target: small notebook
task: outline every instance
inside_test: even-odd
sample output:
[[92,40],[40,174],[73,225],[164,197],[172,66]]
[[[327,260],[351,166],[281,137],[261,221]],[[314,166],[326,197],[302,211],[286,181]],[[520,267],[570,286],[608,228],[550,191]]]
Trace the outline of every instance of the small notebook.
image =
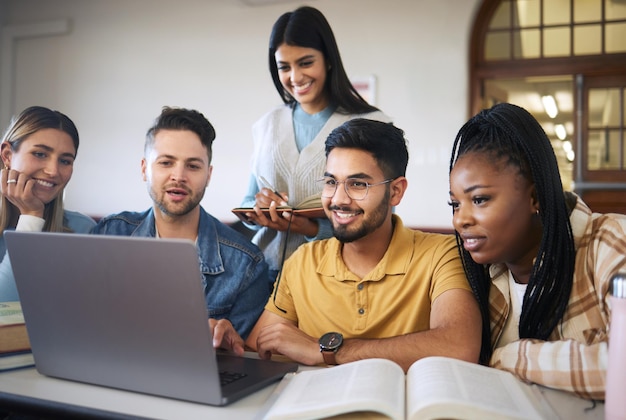
[[[294,207],[288,206],[278,206],[277,209],[279,212],[290,211],[297,215],[312,218],[327,218],[321,202],[320,194],[316,194],[308,197]],[[254,207],[238,207],[231,210],[241,221],[248,223],[250,222],[246,216],[246,213],[254,212]],[[261,209],[269,218],[269,208],[261,208]]]
[[[287,373],[297,370],[297,364],[217,354],[213,347],[196,248],[192,241],[79,234],[8,232],[4,234],[28,331],[37,370],[44,375],[127,390],[214,405],[225,405],[280,379]],[[220,373],[233,381],[221,386]]]

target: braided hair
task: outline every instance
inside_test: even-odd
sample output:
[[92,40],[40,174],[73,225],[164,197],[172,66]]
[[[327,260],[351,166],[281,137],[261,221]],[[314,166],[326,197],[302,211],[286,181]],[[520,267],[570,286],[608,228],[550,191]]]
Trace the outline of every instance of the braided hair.
[[[560,321],[567,306],[572,286],[575,258],[574,240],[555,154],[548,137],[533,116],[521,107],[506,103],[501,103],[479,113],[470,119],[460,130],[455,139],[449,168],[451,172],[457,160],[466,153],[473,152],[483,153],[494,159],[506,159],[508,164],[518,167],[522,175],[535,185],[542,226],[542,236],[537,257],[534,263],[523,302],[519,325],[519,337],[546,340]],[[489,314],[489,293],[491,282],[487,265],[477,264],[464,248],[460,236],[456,231],[457,244],[467,277],[481,310],[483,330],[480,363],[487,364],[492,354]]]

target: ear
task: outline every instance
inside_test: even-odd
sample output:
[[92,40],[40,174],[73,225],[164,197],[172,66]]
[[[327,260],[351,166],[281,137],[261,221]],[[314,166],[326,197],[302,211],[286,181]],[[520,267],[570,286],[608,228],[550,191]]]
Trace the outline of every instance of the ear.
[[531,209],[533,214],[539,214],[540,210],[539,201],[538,201],[536,189],[534,183],[532,186],[531,184],[530,196],[531,194],[530,201]]
[[145,158],[142,158],[141,163],[141,172],[143,181],[146,182],[147,180],[147,162]]
[[408,184],[408,180],[404,176],[400,176],[390,183],[390,203],[392,206],[396,206],[400,203],[407,188]]
[[5,168],[10,168],[11,164],[12,153],[11,146],[8,142],[5,142],[1,144],[0,149],[0,156],[2,160],[2,162]]

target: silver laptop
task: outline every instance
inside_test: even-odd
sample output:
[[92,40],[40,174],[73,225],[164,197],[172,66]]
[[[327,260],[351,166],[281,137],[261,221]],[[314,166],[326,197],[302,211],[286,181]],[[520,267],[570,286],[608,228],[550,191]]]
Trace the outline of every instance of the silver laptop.
[[[213,405],[225,405],[282,378],[286,373],[298,370],[296,364],[217,354],[213,347],[196,248],[191,241],[79,234],[6,232],[5,237],[27,326],[37,370],[44,375],[83,382]],[[233,381],[223,385],[223,378]]]

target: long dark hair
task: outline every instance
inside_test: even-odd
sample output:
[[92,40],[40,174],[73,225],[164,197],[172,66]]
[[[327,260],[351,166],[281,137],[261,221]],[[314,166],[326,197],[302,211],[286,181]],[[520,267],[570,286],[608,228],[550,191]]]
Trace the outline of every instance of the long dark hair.
[[367,103],[359,94],[350,82],[343,65],[335,38],[329,23],[320,11],[312,7],[304,6],[292,12],[288,12],[280,16],[273,26],[269,44],[269,68],[275,86],[284,103],[294,106],[297,102],[284,88],[281,84],[275,59],[275,54],[279,46],[283,44],[316,49],[324,55],[328,68],[326,82],[326,88],[330,96],[330,101],[338,107],[336,111],[347,114],[360,114],[379,110],[377,108]]
[[[469,120],[460,130],[455,139],[450,164],[450,172],[460,156],[470,152],[484,153],[495,159],[507,158],[509,164],[517,166],[521,174],[534,184],[539,204],[542,227],[542,236],[537,257],[534,263],[527,289],[524,296],[519,326],[519,337],[546,340],[560,321],[567,306],[572,286],[575,258],[574,240],[557,162],[551,143],[540,125],[531,114],[521,107],[506,103],[502,103],[481,112]],[[475,263],[464,247],[457,231],[457,243],[468,280],[481,308],[483,330],[480,363],[487,363],[491,355],[491,338],[489,318],[489,292],[491,284],[488,267]]]

